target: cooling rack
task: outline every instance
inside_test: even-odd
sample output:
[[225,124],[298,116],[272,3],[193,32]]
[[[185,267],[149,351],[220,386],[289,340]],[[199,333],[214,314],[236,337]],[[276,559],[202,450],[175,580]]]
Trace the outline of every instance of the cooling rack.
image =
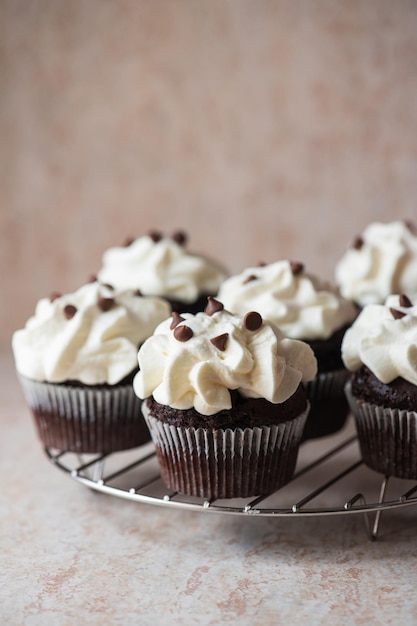
[[80,483],[96,491],[141,503],[199,511],[238,515],[279,517],[363,514],[368,536],[372,541],[378,538],[381,516],[384,511],[417,505],[417,482],[396,479],[381,475],[367,468],[363,462],[352,423],[347,426],[340,434],[305,442],[301,445],[295,474],[288,484],[269,496],[246,499],[216,500],[211,501],[187,496],[167,490],[160,477],[155,453],[152,443],[128,451],[98,455],[77,455],[73,453],[45,448],[45,452],[52,463]]

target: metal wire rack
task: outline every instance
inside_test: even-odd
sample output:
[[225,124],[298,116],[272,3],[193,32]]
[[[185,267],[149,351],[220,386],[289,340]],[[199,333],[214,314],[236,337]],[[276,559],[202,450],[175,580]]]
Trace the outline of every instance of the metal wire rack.
[[417,505],[417,483],[383,476],[367,468],[362,461],[356,436],[353,429],[348,427],[341,433],[324,439],[308,441],[301,445],[296,471],[290,483],[274,493],[266,496],[249,499],[217,500],[212,501],[186,496],[176,492],[169,492],[160,478],[155,452],[151,443],[129,451],[98,455],[77,455],[73,453],[45,448],[45,452],[53,464],[79,482],[96,491],[142,503],[193,510],[240,515],[280,517],[330,515],[363,514],[369,539],[375,540],[378,535],[382,511]]

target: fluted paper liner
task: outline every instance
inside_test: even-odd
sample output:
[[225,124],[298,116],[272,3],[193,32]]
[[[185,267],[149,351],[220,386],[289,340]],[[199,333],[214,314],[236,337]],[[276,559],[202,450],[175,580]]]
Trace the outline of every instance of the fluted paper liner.
[[121,385],[110,388],[81,386],[33,381],[20,375],[19,377],[26,400],[32,412],[38,434],[42,442],[48,447],[80,453],[107,452],[127,449],[141,445],[150,440],[150,434],[142,416],[141,407],[142,402],[134,393],[132,385]]
[[305,384],[305,389],[311,405],[311,409],[307,419],[303,435],[303,440],[329,435],[335,433],[344,426],[349,410],[344,391],[345,384],[349,378],[349,371],[343,368],[335,371],[319,373],[313,380]]
[[350,381],[344,389],[355,420],[361,452],[364,462],[371,468],[387,476],[393,476],[406,479],[417,479],[417,412],[390,408],[362,401],[353,395],[351,389]]
[[211,499],[255,496],[270,493],[287,483],[293,474],[297,460],[299,445],[308,409],[296,418],[277,425],[240,429],[218,429],[214,430],[170,425],[152,416],[144,401],[142,410],[156,448],[162,478],[169,489],[185,494]]

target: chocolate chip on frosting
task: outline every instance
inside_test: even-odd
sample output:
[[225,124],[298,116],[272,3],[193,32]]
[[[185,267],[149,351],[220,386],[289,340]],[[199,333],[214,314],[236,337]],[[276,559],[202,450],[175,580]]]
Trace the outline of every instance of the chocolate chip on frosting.
[[226,349],[226,345],[229,334],[228,333],[224,333],[222,334],[217,336],[211,339],[210,340],[210,341],[218,350],[223,351]]
[[96,274],[90,274],[87,279],[87,283],[93,283],[97,282],[98,279]]
[[354,240],[351,245],[352,248],[356,250],[360,250],[363,246],[364,242],[363,238],[359,236],[357,236]]
[[244,316],[244,320],[243,321],[244,325],[247,330],[254,331],[260,328],[262,324],[262,317],[258,312],[252,311],[254,312],[249,312]]
[[115,302],[114,298],[99,297],[97,301],[97,304],[99,308],[102,312],[106,312],[108,311],[114,306]]
[[187,234],[183,231],[176,231],[172,236],[172,240],[183,247],[186,244],[187,240]]
[[62,294],[58,292],[53,292],[49,295],[49,299],[51,303],[55,301],[56,299],[60,298]]
[[257,280],[258,277],[255,275],[251,274],[244,279],[243,284],[246,284],[255,280]]
[[205,313],[209,316],[211,316],[215,313],[220,311],[224,309],[224,305],[213,297],[212,296],[208,296],[207,301],[208,299],[208,302],[205,309]]
[[139,297],[143,295],[140,289],[139,290],[138,288],[133,291],[133,296],[135,296]]
[[408,308],[413,306],[413,304],[409,298],[404,294],[401,294],[399,297],[399,302],[400,306],[405,307],[403,308]]
[[175,329],[178,325],[180,322],[185,321],[184,318],[179,315],[180,314],[174,311],[175,312],[172,312],[172,321],[170,327],[171,330]]
[[403,312],[393,308],[390,308],[390,311],[395,320],[400,319],[407,315]]
[[193,332],[191,328],[185,325],[180,325],[182,326],[177,326],[174,330],[174,336],[177,340],[181,342],[185,342],[191,339],[193,335]]
[[163,235],[158,231],[150,231],[148,234],[148,235],[152,240],[155,243],[159,242],[163,237]]
[[129,247],[135,240],[135,238],[133,237],[127,237],[124,242],[123,245],[125,247]]
[[302,273],[304,269],[304,264],[299,262],[290,262],[290,266],[292,274],[295,276],[296,276]]
[[414,222],[410,220],[404,220],[404,222],[405,226],[409,229],[412,234],[416,234],[417,231],[416,226]]
[[73,318],[77,312],[77,308],[73,305],[69,304],[65,306],[63,310],[64,315],[68,320]]

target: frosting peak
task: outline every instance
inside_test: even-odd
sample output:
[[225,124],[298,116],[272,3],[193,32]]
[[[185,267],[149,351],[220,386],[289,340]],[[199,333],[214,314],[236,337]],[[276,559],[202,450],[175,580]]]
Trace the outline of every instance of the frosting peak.
[[139,288],[145,295],[163,296],[173,300],[179,300],[189,303],[194,302],[201,294],[216,294],[220,283],[225,277],[224,272],[212,262],[200,256],[190,254],[185,249],[186,236],[182,233],[178,233],[172,238],[164,237],[160,234],[152,233],[148,236],[144,236],[134,240],[124,247],[112,247],[103,254],[102,267],[97,275],[102,282],[109,282],[122,289],[129,288]]
[[382,383],[387,384],[400,377],[417,386],[417,298],[411,299],[403,295],[392,295],[387,298],[385,304],[370,304],[365,306],[351,327],[345,334],[342,345],[342,357],[347,369],[354,371],[365,365]]
[[282,260],[268,265],[248,268],[241,273],[225,280],[220,287],[218,296],[228,310],[241,314],[253,308],[261,313],[263,317],[275,323],[288,337],[305,340],[327,339],[337,330],[353,320],[356,315],[354,305],[339,295],[337,290],[306,271],[301,263],[293,263],[287,260]]
[[362,306],[372,303],[382,304],[388,295],[402,293],[417,294],[417,237],[411,225],[402,221],[394,221],[386,224],[377,222],[367,226],[360,237],[356,238],[351,248],[347,250],[336,266],[335,271],[336,281],[340,288],[342,295]]
[[134,380],[134,390],[141,399],[151,395],[161,404],[184,410],[193,407],[203,415],[210,415],[231,407],[230,390],[239,390],[242,395],[254,398],[263,397],[273,403],[283,403],[295,392],[301,382],[313,379],[316,373],[317,365],[313,352],[307,344],[284,337],[280,330],[269,322],[263,321],[258,313],[252,312],[243,317],[219,308],[212,312],[193,315],[186,313],[163,322],[157,327],[154,333],[141,347],[138,354],[139,371]]
[[137,351],[140,344],[151,335],[155,327],[171,313],[167,302],[160,298],[142,297],[131,290],[118,291],[95,282],[83,286],[73,293],[64,295],[55,294],[38,302],[34,316],[29,319],[24,328],[15,332],[11,341],[18,373],[34,380],[56,382],[75,380],[90,385],[106,383],[116,384],[137,368]]

